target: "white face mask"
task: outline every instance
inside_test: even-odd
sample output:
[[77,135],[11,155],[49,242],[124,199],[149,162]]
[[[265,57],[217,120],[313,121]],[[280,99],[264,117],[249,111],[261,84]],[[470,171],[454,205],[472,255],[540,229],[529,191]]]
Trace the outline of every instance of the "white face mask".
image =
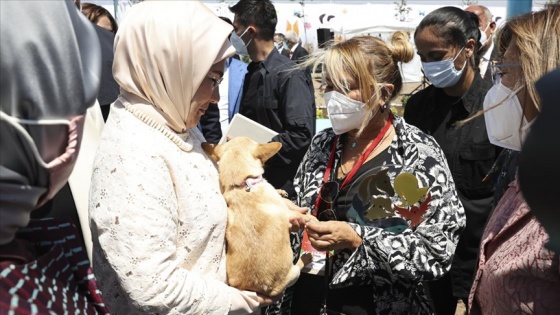
[[484,30],[480,30],[481,34],[481,36],[479,41],[482,47],[483,46],[484,46],[488,40],[488,38],[486,34],[486,32],[490,24],[489,22],[487,26]]
[[351,130],[358,129],[365,119],[367,111],[364,103],[350,98],[345,95],[335,91],[331,91],[324,94],[325,101],[329,118],[334,132],[338,135],[342,134]]
[[492,87],[487,93],[484,100],[484,115],[488,136],[491,143],[498,146],[517,151],[521,150],[522,143],[530,129],[533,121],[529,124],[524,117],[522,108],[518,99],[517,94],[523,87],[521,87],[513,91],[500,83]]
[[249,54],[247,48],[247,46],[251,43],[252,39],[252,37],[246,45],[242,39],[242,37],[247,33],[248,29],[248,28],[239,36],[234,30],[231,35],[230,40],[232,44],[236,50],[236,53],[243,56],[248,56]]
[[454,85],[458,82],[462,75],[464,69],[466,65],[467,61],[466,60],[463,66],[459,71],[455,67],[454,62],[463,50],[464,46],[454,58],[445,60],[429,62],[422,62],[423,69],[426,76],[432,84],[438,88],[445,88],[450,87]]

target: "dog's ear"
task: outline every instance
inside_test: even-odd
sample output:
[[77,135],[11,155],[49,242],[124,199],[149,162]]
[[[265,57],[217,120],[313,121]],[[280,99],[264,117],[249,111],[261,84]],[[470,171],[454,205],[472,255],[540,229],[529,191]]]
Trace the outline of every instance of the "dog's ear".
[[217,162],[219,161],[219,157],[216,153],[216,145],[208,142],[205,142],[201,144],[201,146],[205,153],[209,155],[213,160]]
[[279,142],[272,142],[264,144],[259,144],[255,150],[254,155],[257,158],[261,160],[263,164],[270,158],[278,152],[282,146],[283,145]]

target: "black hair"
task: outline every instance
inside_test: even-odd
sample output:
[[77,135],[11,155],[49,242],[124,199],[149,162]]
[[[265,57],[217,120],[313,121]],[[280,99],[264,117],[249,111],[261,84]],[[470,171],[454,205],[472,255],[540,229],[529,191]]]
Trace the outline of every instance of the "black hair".
[[218,17],[227,23],[233,26],[233,25],[232,21],[228,18],[223,16],[220,16]]
[[460,48],[464,47],[466,43],[469,39],[474,39],[475,43],[475,47],[473,55],[474,59],[474,67],[478,67],[480,56],[481,45],[479,41],[482,33],[479,29],[479,19],[477,15],[471,12],[467,12],[458,8],[449,6],[436,9],[424,17],[417,27],[415,33],[415,38],[424,28],[429,27],[435,35],[445,41],[445,43]]
[[274,6],[270,0],[240,0],[238,3],[228,9],[233,13],[237,15],[237,21],[244,26],[248,26],[251,24],[258,28],[259,36],[265,40],[273,40],[275,29],[276,29],[277,19],[276,11]]

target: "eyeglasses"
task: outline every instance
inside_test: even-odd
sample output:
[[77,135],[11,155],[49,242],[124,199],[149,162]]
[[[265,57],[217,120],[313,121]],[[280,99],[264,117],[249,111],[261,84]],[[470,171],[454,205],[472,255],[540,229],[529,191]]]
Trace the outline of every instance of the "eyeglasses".
[[327,204],[328,204],[328,208],[323,210],[318,213],[317,217],[319,221],[324,221],[337,220],[336,212],[332,209],[332,205],[336,199],[338,195],[339,191],[339,183],[334,181],[330,181],[323,184],[320,189],[319,194],[319,198]]
[[219,78],[213,77],[214,76],[209,76],[209,77],[212,81],[212,90],[213,90],[220,85],[223,80],[223,77]]
[[493,84],[496,85],[500,83],[503,75],[508,73],[508,69],[514,67],[520,67],[519,63],[512,64],[496,63],[491,62],[490,64],[490,68],[492,79]]

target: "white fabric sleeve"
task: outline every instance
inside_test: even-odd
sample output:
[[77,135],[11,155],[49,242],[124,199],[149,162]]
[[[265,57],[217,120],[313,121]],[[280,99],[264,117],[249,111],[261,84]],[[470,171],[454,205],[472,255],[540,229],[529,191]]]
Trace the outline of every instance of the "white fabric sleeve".
[[249,314],[255,312],[259,309],[259,304],[257,295],[255,292],[245,291],[241,291],[231,287],[232,292],[231,293],[231,305],[229,313],[231,315],[240,315]]

